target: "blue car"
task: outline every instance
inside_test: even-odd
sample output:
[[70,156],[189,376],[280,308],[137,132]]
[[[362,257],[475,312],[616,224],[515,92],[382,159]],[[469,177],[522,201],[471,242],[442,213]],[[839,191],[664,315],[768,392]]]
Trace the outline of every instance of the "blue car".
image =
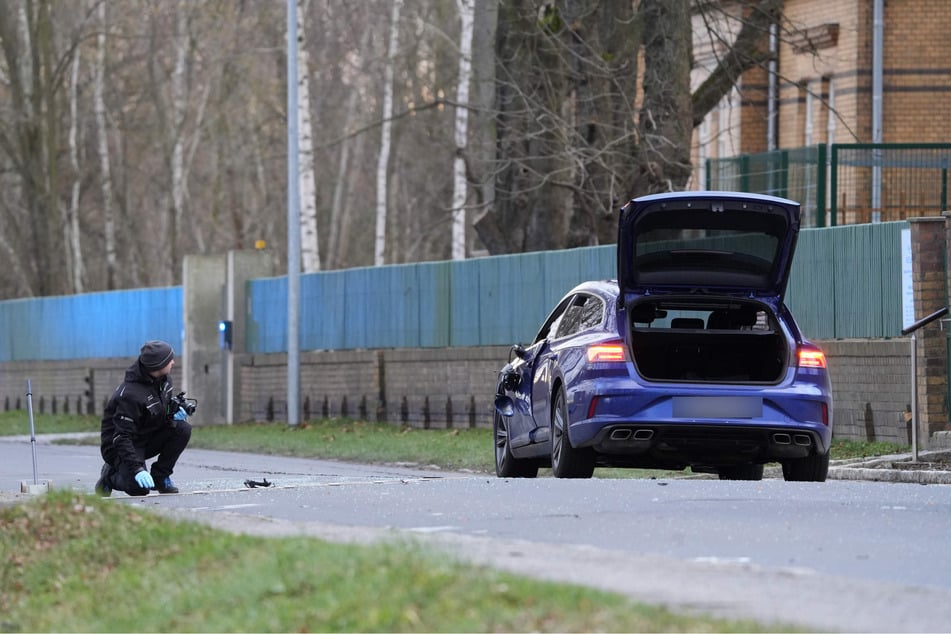
[[555,477],[590,478],[596,467],[654,468],[718,474],[720,479],[760,480],[766,463],[779,462],[786,480],[822,482],[827,477],[832,429],[832,391],[824,353],[805,339],[783,300],[800,227],[800,204],[783,198],[732,192],[680,192],[634,198],[619,211],[617,280],[589,281],[574,287],[554,308],[529,346],[515,345],[497,380],[494,419],[495,468],[498,477],[536,477],[540,467],[550,467]]

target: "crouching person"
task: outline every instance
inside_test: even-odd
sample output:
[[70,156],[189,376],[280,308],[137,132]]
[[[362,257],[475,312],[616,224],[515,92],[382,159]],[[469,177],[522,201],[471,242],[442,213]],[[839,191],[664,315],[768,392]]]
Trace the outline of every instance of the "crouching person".
[[[161,493],[178,493],[179,489],[174,484],[171,478],[175,465],[190,440],[191,430],[186,414],[173,397],[171,371],[175,364],[173,348],[164,341],[153,340],[144,344],[136,361],[126,370],[124,381],[118,386],[105,407],[101,429],[101,454],[105,463],[94,489],[100,496],[108,497],[113,490],[120,490],[132,496],[145,496],[153,489]],[[145,461],[157,456],[149,471]]]

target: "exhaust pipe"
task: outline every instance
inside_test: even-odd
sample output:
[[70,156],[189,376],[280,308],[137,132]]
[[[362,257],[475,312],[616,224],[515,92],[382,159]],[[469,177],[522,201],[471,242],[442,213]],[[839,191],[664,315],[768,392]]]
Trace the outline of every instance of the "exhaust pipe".
[[773,442],[777,444],[786,445],[791,444],[792,440],[791,436],[786,433],[775,433],[773,436]]
[[627,440],[631,437],[632,433],[630,429],[622,428],[613,430],[610,435],[610,439],[616,441],[623,441]]
[[649,429],[638,429],[633,433],[634,440],[643,441],[649,440],[654,436],[654,431]]
[[796,445],[801,446],[807,447],[812,445],[811,439],[808,435],[804,434],[796,434],[793,439]]

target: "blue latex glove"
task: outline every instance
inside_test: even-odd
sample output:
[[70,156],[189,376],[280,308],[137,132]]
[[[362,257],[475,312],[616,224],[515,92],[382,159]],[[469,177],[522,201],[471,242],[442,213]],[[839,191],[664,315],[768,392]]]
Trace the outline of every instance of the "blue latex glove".
[[180,407],[177,412],[173,415],[173,419],[177,421],[187,421],[188,416],[184,409]]
[[152,477],[148,471],[140,471],[135,476],[135,480],[139,487],[145,489],[150,489],[154,488],[155,484]]

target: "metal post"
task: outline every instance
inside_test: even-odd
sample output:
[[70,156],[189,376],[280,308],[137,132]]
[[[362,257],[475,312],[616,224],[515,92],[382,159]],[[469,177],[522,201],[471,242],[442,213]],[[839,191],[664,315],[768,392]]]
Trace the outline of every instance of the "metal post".
[[912,452],[912,462],[918,463],[918,402],[917,365],[917,336],[913,332],[910,339],[911,343],[911,382],[912,386],[911,405]]
[[911,346],[911,374],[912,396],[911,402],[913,461],[918,462],[918,391],[917,368],[917,342],[916,331],[934,321],[948,314],[948,307],[944,307],[901,330],[902,336],[910,336]]
[[288,234],[288,297],[287,384],[287,425],[294,427],[299,425],[300,369],[300,264],[301,260],[300,227],[299,160],[297,66],[298,45],[297,36],[297,0],[287,0],[287,110],[288,150],[287,154],[288,178],[287,230]]
[[31,380],[27,378],[27,391],[26,395],[27,399],[28,413],[29,420],[33,466],[33,484],[38,485],[37,471],[36,452],[35,444],[36,445],[32,399]]

